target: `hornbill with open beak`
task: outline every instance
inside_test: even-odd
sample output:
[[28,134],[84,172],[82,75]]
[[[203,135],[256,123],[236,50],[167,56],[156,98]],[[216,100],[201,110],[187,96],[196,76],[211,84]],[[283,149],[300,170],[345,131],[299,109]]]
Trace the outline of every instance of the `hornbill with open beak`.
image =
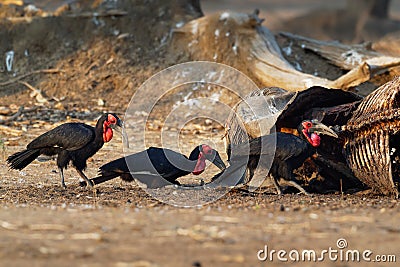
[[223,171],[226,167],[218,152],[207,145],[203,144],[194,148],[189,157],[182,154],[166,148],[151,147],[143,151],[120,158],[106,164],[100,167],[101,176],[91,179],[94,185],[119,177],[125,181],[132,181],[136,179],[147,185],[148,188],[157,188],[169,184],[165,181],[179,185],[178,178],[189,174],[199,175],[205,170],[206,164],[206,158]]
[[[109,142],[113,137],[113,129],[118,130],[122,129],[122,123],[116,114],[110,113],[105,113],[99,118],[95,127],[82,123],[67,123],[60,125],[36,138],[28,144],[25,150],[16,153],[8,157],[7,161],[11,169],[21,170],[41,155],[52,156],[57,155],[57,165],[59,169],[61,179],[62,187],[66,188],[64,180],[63,169],[66,169],[71,161],[80,176],[91,186],[93,185],[83,172],[86,168],[86,160],[100,150],[105,142]],[[119,129],[114,127],[121,127]]]
[[[273,183],[280,195],[281,191],[278,181],[282,177],[287,183],[295,187],[301,192],[307,194],[307,193],[298,183],[292,171],[302,166],[305,160],[314,154],[321,141],[320,134],[328,135],[337,138],[337,134],[327,126],[315,120],[305,120],[299,126],[298,130],[300,137],[292,134],[280,132],[271,135],[267,135],[252,139],[248,143],[244,143],[237,145],[231,147],[230,162],[230,166],[222,173],[215,176],[213,180],[219,180],[220,182],[232,175],[237,175],[240,169],[243,175],[244,171],[240,168],[245,164],[249,172],[248,182],[252,177],[259,163],[260,166],[267,165],[268,157],[273,157],[272,165],[268,174],[271,176]],[[276,148],[275,153],[271,150],[276,140]],[[262,155],[266,155],[267,157],[260,161]],[[245,182],[243,176],[239,182]]]

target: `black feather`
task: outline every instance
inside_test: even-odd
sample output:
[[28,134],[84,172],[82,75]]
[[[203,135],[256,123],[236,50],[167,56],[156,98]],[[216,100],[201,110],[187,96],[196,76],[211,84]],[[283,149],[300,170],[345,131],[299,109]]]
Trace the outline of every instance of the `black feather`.
[[[66,169],[70,162],[77,170],[80,175],[87,179],[82,171],[86,168],[87,159],[95,154],[104,144],[103,137],[103,124],[108,118],[109,114],[105,113],[99,119],[95,127],[81,123],[67,123],[60,125],[49,131],[42,134],[29,143],[26,150],[16,153],[8,157],[7,161],[11,169],[16,169],[20,170],[24,168],[41,155],[52,156],[57,155],[57,165],[59,169]],[[119,121],[119,119],[114,113],[112,115]],[[63,182],[63,174],[61,172],[62,178]]]
[[[100,167],[100,171],[101,175],[90,180],[95,184],[98,184],[112,179],[116,177],[120,176],[122,180],[129,181],[136,179],[148,186],[146,187],[154,188],[161,187],[172,183],[179,185],[178,178],[187,175],[193,171],[196,165],[200,152],[199,146],[194,148],[189,157],[182,154],[166,148],[151,147],[146,150],[117,159],[106,164]],[[218,152],[215,151],[215,153],[219,156]]]
[[22,170],[24,168],[28,165],[40,155],[40,150],[38,149],[28,149],[16,153],[12,155],[7,158],[7,162],[9,163],[9,167],[12,169]]

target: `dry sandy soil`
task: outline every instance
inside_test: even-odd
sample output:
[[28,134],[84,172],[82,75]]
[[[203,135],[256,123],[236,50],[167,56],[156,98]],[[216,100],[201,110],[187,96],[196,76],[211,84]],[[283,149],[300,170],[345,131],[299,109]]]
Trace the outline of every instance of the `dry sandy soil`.
[[[283,266],[291,262],[280,262],[275,253],[273,261],[258,261],[257,253],[267,245],[269,250],[295,250],[313,249],[319,253],[323,250],[338,249],[337,240],[344,237],[348,246],[341,250],[372,250],[371,261],[377,256],[394,255],[400,262],[400,225],[399,201],[392,198],[374,195],[369,192],[304,196],[295,194],[275,195],[273,191],[260,194],[233,189],[217,201],[194,208],[177,208],[154,199],[134,183],[125,183],[117,179],[97,186],[95,191],[79,187],[76,172],[71,168],[65,172],[68,189],[62,190],[54,161],[34,162],[22,171],[9,170],[5,162],[7,156],[20,150],[36,136],[60,123],[79,120],[92,124],[102,111],[113,111],[123,115],[126,106],[137,87],[153,74],[164,68],[187,60],[186,55],[169,55],[163,45],[163,38],[174,21],[169,13],[155,12],[144,3],[133,8],[128,5],[119,8],[138,15],[148,11],[154,13],[155,19],[143,21],[139,31],[126,16],[93,18],[66,16],[35,20],[29,23],[17,19],[12,22],[2,20],[0,34],[0,56],[11,49],[15,51],[15,77],[3,69],[0,73],[0,111],[7,115],[16,112],[22,104],[26,109],[16,121],[7,122],[0,126],[0,266]],[[219,151],[223,151],[220,125],[198,121],[188,125],[180,136],[181,150],[187,155],[193,146],[207,138],[215,144]],[[110,160],[122,156],[122,142],[118,136],[89,161],[86,173],[90,178],[96,176],[98,167]],[[34,74],[22,80],[39,89],[48,102],[34,95],[24,85],[17,83],[3,84],[25,73],[41,69],[56,69],[53,74]],[[272,16],[271,25],[280,25],[281,13],[290,18],[297,12],[304,12],[304,8],[298,10],[281,1],[273,1],[279,16]],[[154,113],[146,143],[159,146],[157,119],[165,115],[162,103],[160,110]],[[323,262],[308,261],[298,265],[311,266],[354,266],[354,262],[332,261],[326,256]],[[19,17],[21,12],[1,7],[2,17]],[[198,177],[190,176],[181,180],[184,184],[199,183]],[[218,171],[214,168],[208,168],[203,177],[208,180]],[[205,2],[207,12],[222,7]],[[375,262],[374,266],[396,266],[396,263]],[[82,14],[85,6],[67,14]],[[165,194],[176,195],[175,189],[168,188]],[[231,8],[244,8],[239,0]],[[159,23],[160,18],[165,18],[165,23]]]
[[[1,210],[0,215],[0,253],[2,266],[69,266],[73,265],[88,266],[281,266],[275,255],[273,262],[259,262],[256,253],[267,245],[269,249],[301,250],[314,249],[319,253],[325,249],[337,249],[336,241],[340,238],[345,238],[349,245],[346,249],[373,250],[373,257],[379,254],[400,256],[398,242],[400,230],[399,202],[391,198],[372,195],[365,191],[350,195],[335,194],[306,196],[294,194],[286,194],[280,197],[271,193],[258,194],[233,190],[215,202],[195,208],[177,208],[157,201],[136,185],[115,180],[97,186],[97,192],[78,186],[75,170],[66,171],[68,190],[62,190],[54,162],[33,163],[21,172],[8,170],[3,160],[0,169],[1,180],[0,187]],[[119,140],[115,140],[103,148],[89,164],[87,175],[96,176],[96,167],[106,162],[108,158],[117,158],[123,148]],[[353,263],[332,261],[327,258],[322,262],[306,262],[303,266],[352,266]],[[20,145],[7,147],[5,155],[20,150],[27,139],[23,138]],[[208,169],[204,177],[211,177],[216,172]],[[383,262],[377,266],[391,265]],[[174,190],[165,192],[173,195]]]

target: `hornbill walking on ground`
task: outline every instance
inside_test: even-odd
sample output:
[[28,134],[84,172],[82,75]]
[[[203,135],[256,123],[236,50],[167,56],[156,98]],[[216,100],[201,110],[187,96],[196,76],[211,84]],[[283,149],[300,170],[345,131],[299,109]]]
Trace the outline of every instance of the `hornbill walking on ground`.
[[197,176],[202,173],[206,166],[205,159],[209,160],[223,171],[226,167],[218,152],[207,145],[203,144],[193,149],[188,158],[182,154],[166,148],[151,147],[143,151],[124,157],[115,160],[100,167],[101,176],[91,179],[94,185],[113,179],[120,176],[123,181],[132,181],[136,179],[147,185],[148,188],[156,188],[164,186],[168,184],[165,180],[171,183],[179,185],[178,178],[192,173]]
[[[307,193],[298,183],[292,171],[303,165],[304,161],[315,153],[317,148],[320,144],[320,133],[338,138],[337,134],[325,125],[314,120],[306,120],[301,123],[298,129],[300,137],[288,133],[278,132],[274,134],[262,136],[251,140],[247,143],[236,145],[231,147],[230,161],[230,165],[224,172],[215,176],[213,180],[219,180],[220,182],[232,175],[237,175],[239,172],[244,175],[244,171],[241,168],[245,163],[249,172],[248,182],[251,179],[258,164],[264,165],[268,165],[268,159],[273,159],[269,174],[279,194],[281,193],[278,181],[281,177],[289,184],[295,187],[301,192],[307,194]],[[274,154],[273,148],[276,140],[276,149]],[[260,161],[260,156],[265,156],[267,157]],[[239,182],[245,182],[243,176]]]
[[122,128],[122,123],[116,114],[106,113],[99,118],[95,127],[81,123],[67,123],[60,125],[53,129],[41,135],[32,141],[27,145],[27,149],[16,153],[8,157],[7,161],[11,169],[16,169],[21,170],[41,155],[52,156],[57,155],[57,165],[59,169],[61,179],[62,187],[66,188],[64,180],[63,169],[66,169],[70,161],[80,176],[91,186],[93,185],[83,172],[86,168],[86,163],[87,159],[95,154],[102,147],[105,142],[109,142],[113,136],[113,132],[112,128],[119,130],[115,126]]

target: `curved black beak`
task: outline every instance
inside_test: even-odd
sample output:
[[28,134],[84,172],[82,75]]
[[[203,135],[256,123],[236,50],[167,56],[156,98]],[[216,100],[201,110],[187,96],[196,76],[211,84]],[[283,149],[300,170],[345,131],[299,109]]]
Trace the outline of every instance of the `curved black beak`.
[[206,156],[204,157],[211,162],[221,170],[225,170],[226,168],[226,166],[220,156],[218,152],[219,151],[213,150],[213,153],[204,155]]
[[118,118],[117,123],[115,124],[111,124],[110,127],[121,135],[123,140],[124,145],[128,148],[129,148],[129,144],[128,137],[125,130],[124,129],[124,124],[122,120]]
[[314,133],[328,135],[333,137],[338,138],[338,136],[332,129],[325,125],[321,123],[316,121],[312,121],[313,125],[309,130],[311,133],[316,132]]

